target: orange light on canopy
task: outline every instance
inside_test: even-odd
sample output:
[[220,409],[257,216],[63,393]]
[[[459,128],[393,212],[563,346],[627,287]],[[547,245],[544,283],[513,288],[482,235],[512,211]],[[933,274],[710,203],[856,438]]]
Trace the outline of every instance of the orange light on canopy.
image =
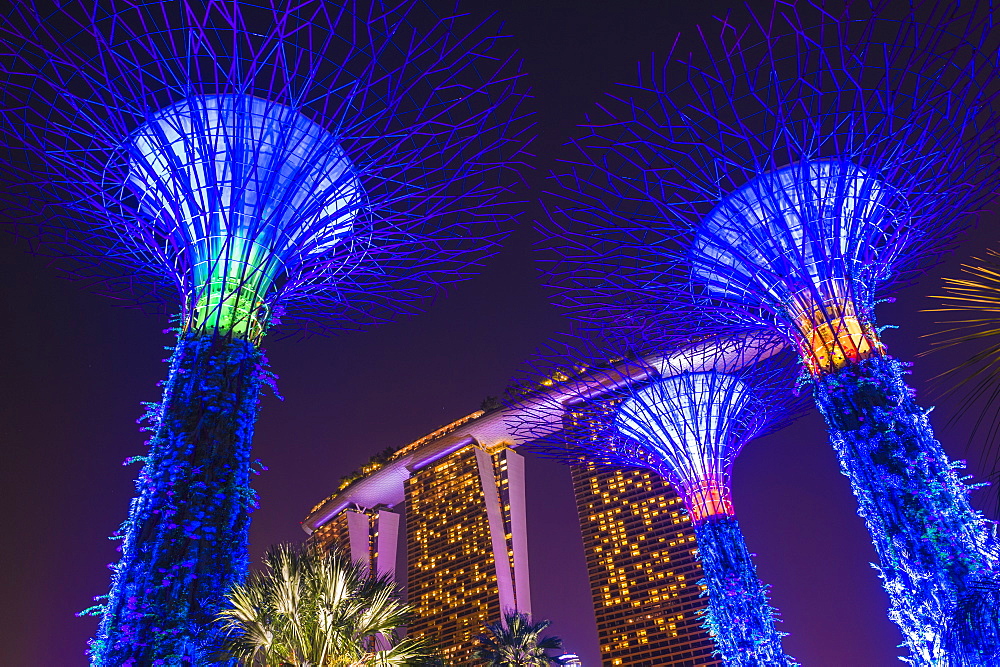
[[871,324],[858,313],[854,300],[840,287],[843,282],[837,281],[833,288],[816,290],[825,297],[821,303],[817,303],[811,290],[794,298],[790,309],[798,334],[796,341],[801,359],[813,377],[838,370],[852,363],[856,363],[882,351],[883,346]]

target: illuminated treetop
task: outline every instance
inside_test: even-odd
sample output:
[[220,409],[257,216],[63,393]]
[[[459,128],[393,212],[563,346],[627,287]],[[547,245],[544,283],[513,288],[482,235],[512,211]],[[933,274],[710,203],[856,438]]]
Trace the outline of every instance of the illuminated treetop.
[[[878,287],[903,278],[940,250],[997,184],[997,66],[990,12],[984,7],[919,2],[908,11],[888,2],[857,2],[836,10],[817,2],[775,2],[770,11],[727,16],[703,32],[690,53],[680,40],[663,59],[640,67],[638,83],[621,87],[585,125],[587,134],[573,142],[580,151],[551,189],[549,231],[558,261],[552,261],[549,278],[581,319],[617,322],[619,327],[678,316],[689,322],[701,315],[721,332],[763,327],[775,330],[797,345],[812,369],[828,368],[880,345],[870,319]],[[828,349],[835,337],[845,349]],[[698,316],[689,310],[694,295]]]
[[[535,381],[552,381],[549,389],[524,397],[512,413],[512,427],[540,453],[569,462],[641,467],[654,470],[676,487],[696,522],[716,516],[733,514],[730,480],[736,456],[749,441],[785,424],[796,413],[802,401],[793,393],[796,371],[789,354],[775,338],[711,340],[660,354],[627,357],[609,351],[608,345],[572,345],[542,353],[533,374]],[[559,369],[574,368],[572,376]]]
[[499,224],[509,217],[504,200],[515,180],[508,166],[523,144],[518,73],[496,32],[458,13],[439,16],[418,0],[284,3],[152,0],[43,8],[39,2],[20,3],[0,28],[3,100],[2,129],[12,187],[26,201],[24,227],[43,217],[37,240],[42,248],[77,259],[81,273],[99,278],[101,289],[145,304],[180,300],[184,325],[191,329],[225,330],[254,340],[286,311],[310,325],[316,315],[347,326],[413,310],[415,300],[462,276],[496,244]]

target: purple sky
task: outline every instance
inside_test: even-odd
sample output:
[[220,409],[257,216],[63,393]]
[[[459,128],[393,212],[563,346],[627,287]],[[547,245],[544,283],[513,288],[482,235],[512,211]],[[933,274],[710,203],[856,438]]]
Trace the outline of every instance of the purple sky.
[[[144,436],[134,423],[142,412],[139,402],[157,400],[165,369],[166,320],[121,307],[57,276],[55,270],[3,239],[0,297],[7,324],[0,332],[5,353],[0,360],[0,431],[5,459],[0,469],[0,495],[4,521],[0,664],[70,667],[85,664],[83,649],[97,622],[72,615],[108,588],[107,564],[117,558],[108,536],[125,517],[137,468],[120,466],[124,458],[142,453]],[[539,283],[531,251],[533,206],[503,252],[477,278],[459,286],[417,318],[371,331],[326,338],[271,340],[266,346],[285,401],[265,397],[254,450],[270,469],[258,481],[262,507],[254,515],[252,547],[255,560],[270,543],[302,539],[299,522],[313,504],[332,492],[337,480],[386,446],[400,446],[476,408],[486,395],[499,395],[519,364],[565,324]],[[885,615],[886,598],[869,563],[875,556],[817,415],[811,414],[788,429],[748,446],[735,468],[735,498],[746,538],[785,622],[787,652],[807,665],[894,665],[900,636]],[[721,3],[516,1],[501,12],[522,54],[536,95],[540,136],[532,184],[538,186],[581,114],[616,82],[631,79],[638,61],[670,44],[675,33],[720,11]],[[529,530],[534,608],[588,665],[600,664],[568,471],[556,463],[538,460],[528,466]],[[880,322],[905,325],[884,335],[891,352],[909,361],[928,344],[918,336],[933,329],[934,316],[917,312],[931,303],[922,295],[938,292],[941,276],[992,241],[996,215],[990,215],[950,261],[899,293],[900,301],[881,307]],[[977,476],[978,454],[965,452],[966,429],[943,427],[952,409],[944,402],[931,418],[951,455],[970,458]],[[920,360],[912,382],[928,406],[927,379],[957,358],[943,354]]]

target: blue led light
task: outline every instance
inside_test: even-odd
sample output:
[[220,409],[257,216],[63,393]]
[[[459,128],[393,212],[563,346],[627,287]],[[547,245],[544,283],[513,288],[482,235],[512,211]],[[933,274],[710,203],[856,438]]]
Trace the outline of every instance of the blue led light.
[[252,440],[261,387],[270,380],[262,353],[249,341],[237,338],[188,334],[181,337],[172,355],[163,400],[146,415],[152,435],[145,463],[136,483],[137,495],[131,504],[129,518],[121,527],[121,559],[113,568],[111,592],[104,612],[98,635],[91,643],[92,664],[106,666],[155,664],[154,659],[166,660],[166,664],[204,664],[217,640],[214,614],[224,603],[229,587],[246,576],[250,513],[256,506],[256,493],[250,488]]
[[913,391],[904,383],[902,364],[886,356],[876,356],[822,377],[814,386],[815,398],[826,422],[844,474],[851,480],[861,516],[868,527],[880,559],[879,570],[890,601],[889,615],[903,631],[906,642],[918,664],[990,665],[1000,656],[998,620],[1000,545],[996,542],[995,526],[969,505],[969,488],[959,473],[962,466],[951,462],[935,439],[925,411],[916,404]]
[[886,249],[886,230],[906,223],[905,202],[898,199],[879,177],[847,161],[811,160],[762,174],[728,195],[702,220],[690,250],[691,279],[706,288],[707,295],[756,305],[764,298],[776,308],[785,307],[792,320],[818,305],[842,298],[845,293],[861,294],[864,302],[870,301],[876,284],[887,277],[896,259],[892,254],[903,250],[902,242]]
[[756,570],[735,517],[722,516],[698,523],[694,528],[704,575],[702,582],[706,587],[709,604],[705,614],[705,626],[716,641],[718,651],[726,665],[744,667],[782,667],[794,664],[781,650],[781,637],[785,635],[776,631],[774,625],[777,612],[770,604],[766,588],[756,576]]
[[767,422],[767,416],[751,387],[732,375],[711,372],[707,373],[688,373],[663,379],[637,390],[618,406],[615,422],[619,432],[641,443],[652,459],[660,462],[659,471],[678,488],[695,520],[719,514],[732,514],[732,506],[729,482],[735,457],[746,442],[757,435]]
[[139,214],[158,233],[173,240],[171,261],[183,272],[192,272],[194,299],[191,328],[259,338],[267,324],[266,305],[278,279],[313,256],[329,252],[339,240],[350,234],[365,200],[353,166],[334,137],[294,109],[246,95],[188,97],[156,113],[130,136],[123,146],[128,160],[128,183],[139,198]]

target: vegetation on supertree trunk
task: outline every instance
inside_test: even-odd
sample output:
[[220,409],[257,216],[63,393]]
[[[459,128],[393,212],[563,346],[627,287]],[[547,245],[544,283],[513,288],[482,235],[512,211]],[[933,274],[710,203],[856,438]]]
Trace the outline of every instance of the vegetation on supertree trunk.
[[220,335],[187,334],[180,336],[172,355],[162,403],[152,405],[147,420],[152,436],[136,486],[138,494],[117,537],[121,540],[121,560],[113,567],[112,586],[106,605],[95,608],[92,613],[103,613],[100,629],[91,649],[98,665],[141,665],[163,660],[172,665],[203,661],[215,640],[214,614],[229,587],[244,578],[250,513],[256,505],[256,496],[250,485],[252,439],[261,390],[270,379],[262,353],[249,341]]
[[876,356],[821,377],[813,386],[817,404],[825,419],[844,474],[851,480],[861,517],[865,520],[880,558],[879,571],[890,598],[890,617],[900,626],[912,655],[925,664],[989,665],[1000,656],[1000,640],[996,634],[1000,599],[1000,551],[993,524],[970,506],[969,486],[959,472],[963,466],[950,461],[934,438],[925,411],[914,402],[913,391],[903,382],[903,365],[890,357]]
[[787,657],[782,650],[781,638],[784,634],[777,631],[774,626],[776,610],[771,607],[766,587],[757,576],[755,567],[736,518],[729,516],[718,516],[696,523],[694,529],[698,545],[698,554],[704,573],[702,583],[706,588],[708,606],[704,613],[705,625],[716,642],[717,652],[729,667],[752,667],[756,666],[781,667],[798,664]]

